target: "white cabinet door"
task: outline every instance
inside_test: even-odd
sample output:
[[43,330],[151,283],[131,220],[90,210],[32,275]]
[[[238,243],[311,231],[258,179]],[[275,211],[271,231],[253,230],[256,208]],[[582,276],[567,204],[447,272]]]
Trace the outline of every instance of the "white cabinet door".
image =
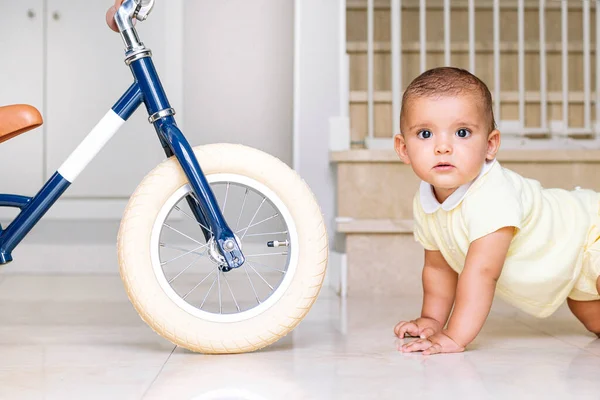
[[[134,81],[129,68],[124,62],[124,49],[120,35],[109,30],[105,22],[105,12],[111,2],[100,0],[87,1],[47,0],[47,176],[51,175],[62,163]],[[165,157],[153,127],[147,121],[147,113],[143,104],[130,119],[81,174],[64,195],[69,198],[123,198],[129,196],[146,173]],[[159,74],[165,69],[165,11],[168,1],[158,1],[148,20],[136,25],[141,39],[153,52],[153,59]]]
[[[23,103],[34,105],[43,115],[43,0],[0,0],[0,51],[2,55],[0,66],[0,105]],[[43,183],[43,128],[37,128],[0,144],[0,192],[34,195]]]

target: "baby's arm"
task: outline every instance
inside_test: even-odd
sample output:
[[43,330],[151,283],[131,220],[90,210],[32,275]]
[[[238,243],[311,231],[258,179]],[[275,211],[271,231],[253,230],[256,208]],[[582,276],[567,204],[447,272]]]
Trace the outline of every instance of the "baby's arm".
[[453,352],[462,351],[479,333],[490,311],[497,281],[501,273],[514,232],[514,227],[506,227],[472,242],[466,257],[465,266],[458,280],[454,310],[450,319],[447,330],[434,335],[427,340],[418,340],[402,347],[402,351],[424,351],[424,354],[431,354],[443,352]]
[[424,292],[424,296],[421,316],[419,319],[411,321],[402,321],[397,324],[394,330],[396,335],[402,339],[407,333],[413,336],[428,337],[438,332],[445,326],[451,311],[455,297],[458,275],[448,264],[439,251],[435,251],[425,250],[424,263],[422,275],[422,280]]
[[458,281],[455,308],[449,322],[447,332],[448,336],[463,347],[470,343],[481,330],[491,308],[497,281],[500,276],[514,233],[514,227],[506,227],[472,242],[467,253],[464,269]]
[[458,274],[450,267],[439,251],[426,251],[425,256],[425,263],[423,271],[423,282],[424,296],[421,316],[434,319],[440,323],[441,327],[445,326],[451,311],[455,298],[458,278]]

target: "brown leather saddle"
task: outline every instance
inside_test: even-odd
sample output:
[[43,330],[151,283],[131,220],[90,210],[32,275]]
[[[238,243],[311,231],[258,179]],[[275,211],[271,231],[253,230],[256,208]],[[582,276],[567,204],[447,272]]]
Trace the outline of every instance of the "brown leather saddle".
[[16,104],[18,105],[0,106],[0,143],[1,143],[42,125],[43,121],[42,116],[36,108],[30,105],[22,104]]

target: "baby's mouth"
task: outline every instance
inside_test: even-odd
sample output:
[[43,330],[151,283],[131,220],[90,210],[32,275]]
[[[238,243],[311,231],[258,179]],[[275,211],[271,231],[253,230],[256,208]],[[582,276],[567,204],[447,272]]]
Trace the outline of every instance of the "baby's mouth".
[[448,170],[454,168],[454,167],[452,164],[448,163],[440,162],[442,163],[438,163],[434,168],[434,169],[439,170]]

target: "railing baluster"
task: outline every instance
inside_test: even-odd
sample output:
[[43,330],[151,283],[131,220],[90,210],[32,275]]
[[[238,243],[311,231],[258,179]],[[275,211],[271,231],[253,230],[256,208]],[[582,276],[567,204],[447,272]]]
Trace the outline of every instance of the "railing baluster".
[[471,73],[473,74],[477,73],[475,71],[475,13],[474,0],[469,0],[468,5],[469,32],[469,68]]
[[426,0],[420,0],[420,13],[419,11],[420,17],[420,70],[422,74],[426,69]]
[[368,76],[368,135],[369,139],[374,139],[374,59],[374,0],[368,0],[367,7],[368,5],[367,16],[367,26],[368,36],[367,40]]
[[524,0],[519,0],[518,3],[518,75],[519,97],[519,125],[521,129],[525,129],[525,81],[524,77],[525,75],[524,50],[525,46],[524,33]]
[[547,131],[548,126],[547,103],[547,74],[546,51],[546,39],[545,16],[545,4],[546,0],[539,0],[539,19],[540,53],[539,52],[540,60],[540,128]]
[[562,112],[563,118],[563,132],[568,134],[569,127],[569,123],[568,119],[569,115],[569,107],[568,92],[569,88],[568,77],[568,7],[567,0],[561,0],[561,12],[562,46],[562,89],[563,99],[562,104],[563,108]]
[[592,127],[591,122],[591,80],[590,71],[591,67],[590,52],[590,1],[584,1],[583,4],[583,70],[584,78],[583,76],[584,96],[584,130],[591,130]]
[[401,27],[401,0],[391,0],[391,14],[392,36],[391,46],[392,62],[392,105],[393,119],[392,135],[399,131],[400,127],[400,118],[402,87],[402,50]]
[[451,23],[450,14],[451,16],[450,0],[444,0],[444,44],[445,42],[444,55],[445,65],[450,67],[451,63]]
[[349,97],[350,83],[349,56],[347,52],[347,7],[346,0],[339,0],[340,24],[339,31],[340,49],[340,75],[339,79],[340,95],[340,117],[348,118],[350,116],[349,109],[350,104]]
[[599,120],[600,122],[600,6],[600,0],[597,0],[596,3],[596,63],[596,77],[595,75],[596,83],[596,110],[595,121],[596,127],[595,131],[597,136],[599,133],[600,125]]
[[494,49],[494,90],[495,112],[495,117],[499,122],[501,119],[501,98],[500,85],[500,9],[499,4],[500,0],[494,0],[493,7],[493,17],[494,21],[493,25],[494,33],[493,31]]

